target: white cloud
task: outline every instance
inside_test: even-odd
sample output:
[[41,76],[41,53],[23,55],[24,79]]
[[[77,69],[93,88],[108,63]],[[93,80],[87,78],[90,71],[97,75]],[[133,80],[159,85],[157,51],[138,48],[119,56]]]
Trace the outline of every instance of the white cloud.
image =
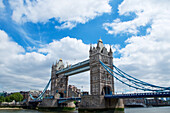
[[[47,83],[51,75],[51,67],[52,63],[56,61],[57,59],[62,58],[65,63],[67,62],[70,64],[74,63],[88,59],[88,55],[89,45],[83,44],[82,40],[78,40],[74,38],[66,37],[62,39],[59,41],[54,41],[46,45],[45,44],[43,48],[37,50],[39,51],[37,52],[25,52],[24,48],[19,45],[10,38],[4,31],[0,30],[0,83],[0,87],[1,87],[0,91],[17,91],[22,90],[39,89],[43,89]],[[83,78],[89,78],[89,76],[88,72],[87,72],[80,75],[74,75],[77,77],[70,77],[70,83],[77,85],[79,81],[80,82],[81,82],[78,87],[82,86],[82,84],[87,91],[89,88],[89,83],[87,83],[91,81],[84,81]],[[48,55],[44,55],[45,52]]]
[[56,29],[63,29],[67,28],[71,29],[76,26],[76,23],[66,22],[60,26],[55,26]]
[[60,27],[58,26],[55,27],[61,29],[66,28],[70,28],[70,29],[76,26],[77,23],[81,23],[83,24],[90,20],[90,19],[94,19],[95,17],[103,14],[104,13],[110,13],[111,11],[111,7],[109,4],[109,0],[64,0],[37,0],[39,1],[26,0],[24,4],[24,2],[23,0],[20,0],[16,1],[10,1],[11,9],[12,7],[13,11],[12,19],[19,23],[28,22],[32,22],[34,23],[41,22],[45,23],[49,21],[49,19],[55,18],[57,20],[62,24]]
[[5,6],[3,2],[3,0],[0,0],[0,8],[5,8]]
[[29,90],[29,88],[33,88],[32,85],[35,84],[39,85],[39,86],[43,84],[45,80],[42,78],[38,78],[42,75],[42,77],[46,78],[50,78],[48,76],[46,77],[43,76],[44,74],[44,72],[41,72],[37,73],[37,70],[34,68],[37,68],[45,70],[45,74],[47,72],[48,72],[46,68],[43,67],[44,62],[43,61],[43,60],[45,56],[41,54],[37,53],[25,53],[25,52],[24,48],[19,45],[10,38],[4,31],[0,30],[0,79],[0,86],[2,87],[1,90],[8,91],[13,91],[16,89],[21,89],[21,90],[25,89]]
[[103,24],[104,28],[108,31],[108,33],[112,34],[123,33],[130,33],[135,34],[139,32],[139,31],[137,28],[141,26],[145,26],[148,24],[157,24],[157,22],[162,21],[161,23],[169,23],[167,22],[170,18],[170,8],[169,10],[170,1],[168,0],[161,1],[153,0],[142,0],[144,1],[138,0],[124,0],[119,6],[119,11],[118,11],[120,15],[129,16],[131,16],[130,13],[134,13],[136,14],[136,18],[132,20],[128,21],[115,21],[120,19],[117,19],[115,20],[111,23],[105,23]]
[[[54,41],[46,45],[41,49],[39,49],[39,52],[45,53],[49,53],[47,55],[47,57],[53,57],[54,59],[57,58],[61,58],[71,63],[75,60],[80,61],[83,59],[88,59],[89,45],[84,44],[82,41],[83,40],[78,40],[75,38],[65,37],[59,40],[60,41],[54,40],[52,40]],[[73,53],[74,51],[74,55]]]
[[135,35],[139,32],[143,32],[137,27],[145,26],[150,23],[150,28],[145,29],[147,32],[145,36],[133,36],[126,40],[126,44],[127,44],[125,48],[118,49],[122,56],[120,58],[116,58],[115,60],[115,64],[122,69],[136,77],[140,79],[148,82],[154,84],[164,86],[169,86],[170,84],[169,80],[170,80],[169,76],[170,70],[170,59],[169,61],[170,55],[170,31],[169,33],[170,27],[170,7],[169,9],[170,1],[168,0],[161,1],[153,0],[124,0],[119,6],[119,15],[122,16],[129,16],[133,13],[135,13],[137,17],[132,20],[128,21],[120,21],[120,19],[119,18],[115,20],[111,23],[107,23],[103,24],[108,33],[113,34],[130,33]]

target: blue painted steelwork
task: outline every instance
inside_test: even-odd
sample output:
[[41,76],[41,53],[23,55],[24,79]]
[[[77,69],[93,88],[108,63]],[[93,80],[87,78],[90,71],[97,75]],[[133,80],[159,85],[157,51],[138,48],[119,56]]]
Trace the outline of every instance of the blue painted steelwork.
[[46,91],[49,86],[50,82],[51,84],[51,78],[48,83],[41,94],[37,96],[39,97],[35,98],[30,94],[29,94],[31,98],[35,101],[35,100],[39,100],[42,99],[42,98]]
[[41,102],[42,102],[42,98],[41,100],[32,100],[28,102],[30,103]]
[[45,97],[45,99],[54,99],[54,96],[48,96],[50,97]]
[[[140,80],[136,81],[138,80],[133,80],[128,78],[121,73],[121,72],[123,72],[122,70],[120,73],[120,70],[116,70],[119,72],[118,73],[114,71],[107,66],[101,61],[100,62],[105,69],[113,76],[119,81],[124,84],[130,87],[141,90],[148,91],[154,91],[159,92],[163,91],[168,90],[170,89],[169,87],[159,87],[161,86],[157,87],[155,85],[146,84],[146,81],[145,83],[141,81]],[[121,80],[117,77],[114,75],[112,74],[115,73],[117,75],[128,80],[134,84],[132,85],[131,85]],[[147,88],[141,85],[144,85],[145,84],[145,86],[150,87],[152,88]],[[153,89],[153,86],[154,86],[154,88],[158,88],[157,89]],[[112,71],[113,73],[109,72]],[[132,79],[132,76],[131,77]],[[133,86],[134,85],[136,86]]]
[[[149,84],[150,83],[145,82],[138,79],[134,77],[133,77],[128,74],[124,72],[115,66],[114,64],[113,67],[121,74],[123,73],[125,75],[131,78],[133,78],[129,80],[136,82],[136,83],[139,83],[143,85],[146,85],[146,86],[151,86],[151,87],[160,88],[164,90],[170,90],[170,87],[161,87],[161,86],[157,86],[157,85]],[[125,77],[126,78],[126,77]],[[133,79],[133,80],[132,80]]]
[[[121,80],[110,72],[108,69],[108,68],[104,63],[100,61],[100,62],[105,69],[114,77],[119,81],[124,84],[128,86],[133,88],[143,90],[147,90],[145,89],[139,88],[126,83],[125,82]],[[114,73],[119,75],[119,74],[113,71]],[[147,89],[149,90],[147,91],[153,91],[151,90]]]
[[62,98],[58,99],[58,103],[63,103],[69,101],[77,101],[81,100],[81,97],[71,97],[69,98]]
[[150,97],[170,97],[170,92],[158,92],[154,93],[141,93],[127,94],[122,94],[110,95],[106,95],[103,97],[108,98],[137,98]]
[[82,72],[90,70],[89,63],[90,62],[89,59],[84,61],[83,61],[69,67],[62,69],[58,71],[56,71],[56,74],[65,74],[63,75],[68,76]]

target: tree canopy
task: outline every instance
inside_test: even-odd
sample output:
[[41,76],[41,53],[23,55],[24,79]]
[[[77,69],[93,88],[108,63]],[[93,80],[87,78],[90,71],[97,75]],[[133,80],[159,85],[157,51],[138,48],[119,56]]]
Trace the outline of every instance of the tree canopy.
[[14,93],[9,96],[3,97],[5,96],[0,96],[0,102],[12,102],[14,100],[17,102],[21,102],[23,99],[23,95],[22,95],[19,93]]
[[9,97],[11,101],[14,100],[17,102],[21,102],[23,99],[23,95],[22,95],[19,93],[14,93],[9,96]]

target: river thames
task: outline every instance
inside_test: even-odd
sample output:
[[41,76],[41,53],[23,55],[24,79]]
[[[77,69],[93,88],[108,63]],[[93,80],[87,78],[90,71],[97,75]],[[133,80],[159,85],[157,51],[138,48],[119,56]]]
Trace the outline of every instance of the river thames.
[[[170,113],[170,107],[151,107],[147,108],[125,108],[125,111],[123,112],[117,112],[120,113]],[[0,113],[62,113],[60,112],[43,112],[35,110],[19,109],[21,110],[0,110]],[[65,113],[78,113],[78,111],[73,111],[71,112],[62,112]]]

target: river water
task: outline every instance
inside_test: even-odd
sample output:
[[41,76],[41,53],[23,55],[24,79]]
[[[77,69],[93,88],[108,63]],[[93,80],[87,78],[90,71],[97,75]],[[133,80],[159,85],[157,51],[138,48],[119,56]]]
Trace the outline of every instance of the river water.
[[[123,112],[118,112],[121,113],[170,113],[170,107],[151,107],[147,108],[125,108],[125,111]],[[60,112],[43,112],[35,110],[32,110],[23,109],[19,110],[0,110],[0,113],[62,113]],[[65,113],[78,113],[78,111],[73,111],[71,112],[62,112]]]

